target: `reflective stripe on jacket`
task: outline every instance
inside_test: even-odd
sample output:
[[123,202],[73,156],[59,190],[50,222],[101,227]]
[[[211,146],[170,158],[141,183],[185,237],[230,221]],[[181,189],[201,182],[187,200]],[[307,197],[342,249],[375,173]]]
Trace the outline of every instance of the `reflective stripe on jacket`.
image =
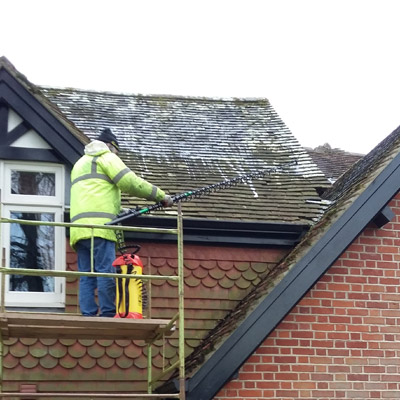
[[[83,224],[104,224],[112,220],[121,211],[121,191],[128,194],[156,202],[161,201],[165,195],[163,191],[155,186],[139,177],[125,165],[118,156],[110,152],[105,143],[95,140],[88,144],[85,148],[85,155],[80,158],[73,167],[71,174],[71,184],[70,215],[71,222]],[[75,249],[75,245],[79,240],[91,238],[91,229],[71,227],[70,232],[70,246]],[[116,241],[115,231],[95,228],[94,236]]]

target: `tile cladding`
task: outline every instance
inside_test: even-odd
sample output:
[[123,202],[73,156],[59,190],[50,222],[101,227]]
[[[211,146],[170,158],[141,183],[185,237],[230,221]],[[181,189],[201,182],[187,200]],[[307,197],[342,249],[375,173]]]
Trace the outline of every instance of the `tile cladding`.
[[[5,380],[11,389],[14,380],[18,381],[19,370],[29,375],[31,380],[38,382],[49,390],[52,381],[67,379],[72,382],[101,381],[107,375],[108,384],[126,381],[133,377],[135,385],[145,388],[147,357],[147,349],[144,341],[106,340],[38,339],[18,338],[5,341],[4,367]],[[237,248],[201,247],[188,244],[185,248],[185,354],[192,354],[210,330],[234,308],[263,278],[271,273],[279,260],[287,253],[288,249],[255,249],[250,253],[245,249]],[[176,249],[174,245],[159,245],[143,244],[140,255],[144,265],[144,273],[159,275],[176,275],[177,269]],[[172,281],[152,281],[150,310],[153,318],[172,317],[178,308],[177,288]],[[176,333],[164,341],[160,340],[153,347],[152,365],[155,373],[174,364],[178,357],[178,337]],[[73,312],[77,310],[76,278],[68,278],[67,312]],[[76,270],[76,254],[68,250],[67,261],[69,270]]]

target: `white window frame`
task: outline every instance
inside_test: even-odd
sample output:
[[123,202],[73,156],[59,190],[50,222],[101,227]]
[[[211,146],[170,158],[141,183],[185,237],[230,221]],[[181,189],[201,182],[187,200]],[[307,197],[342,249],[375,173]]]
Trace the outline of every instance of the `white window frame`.
[[[53,213],[55,222],[62,222],[64,214],[64,204],[65,176],[64,166],[59,164],[28,162],[0,161],[0,165],[1,212],[2,217],[9,218],[12,212]],[[65,278],[55,277],[55,288],[54,292],[18,292],[9,290],[9,276],[7,273],[5,285],[5,302],[7,307],[37,307],[54,308],[65,307]],[[24,195],[11,193],[11,170],[38,172],[55,173],[55,196]],[[61,227],[55,227],[55,270],[66,270],[66,242],[65,228]],[[9,246],[10,238],[10,223],[1,224],[1,248],[4,248],[6,268],[10,267],[10,250]]]
[[[4,162],[4,195],[3,202],[7,204],[11,203],[16,204],[33,204],[55,206],[62,207],[64,198],[64,166],[52,164],[24,163]],[[50,196],[15,194],[11,193],[11,170],[34,172],[41,172],[54,173],[56,178],[55,195]]]

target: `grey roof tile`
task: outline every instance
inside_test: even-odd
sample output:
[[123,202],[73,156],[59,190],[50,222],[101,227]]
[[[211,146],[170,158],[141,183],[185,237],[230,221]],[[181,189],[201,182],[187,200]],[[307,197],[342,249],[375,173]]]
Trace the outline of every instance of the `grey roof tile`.
[[[232,220],[287,222],[298,224],[309,224],[320,215],[323,209],[321,205],[310,204],[307,200],[318,198],[317,188],[327,186],[327,180],[308,154],[300,145],[266,99],[219,99],[164,96],[148,96],[66,89],[41,88],[44,95],[54,103],[62,113],[90,138],[95,138],[104,127],[110,127],[117,136],[121,147],[120,155],[127,165],[140,176],[173,194],[195,189],[248,173],[289,163],[296,160],[298,164],[282,172],[276,172],[262,179],[257,179],[184,204],[183,212],[186,217]],[[139,199],[134,199],[123,196],[123,202],[130,207],[145,204]],[[163,215],[162,211],[155,214]]]
[[364,156],[361,154],[347,152],[343,150],[335,148],[331,148],[329,144],[325,143],[323,146],[319,146],[314,149],[305,148],[313,160],[329,180],[333,182],[335,181],[352,166],[352,165]]

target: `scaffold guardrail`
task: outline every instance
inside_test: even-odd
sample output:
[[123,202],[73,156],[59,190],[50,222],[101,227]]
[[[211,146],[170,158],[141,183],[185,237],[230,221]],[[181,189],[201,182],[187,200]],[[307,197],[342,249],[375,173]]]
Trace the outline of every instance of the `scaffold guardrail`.
[[[94,273],[93,250],[94,237],[93,232],[96,228],[116,230],[130,232],[172,234],[177,236],[178,275],[169,276],[149,275],[140,275],[140,279],[144,281],[159,280],[168,280],[177,282],[179,303],[177,312],[163,328],[165,332],[171,330],[178,320],[178,346],[179,356],[177,362],[165,370],[154,379],[152,375],[152,346],[154,342],[162,337],[162,332],[155,335],[147,344],[147,393],[46,393],[35,393],[3,392],[3,360],[4,352],[3,333],[0,329],[0,398],[18,397],[27,398],[33,395],[37,398],[55,398],[59,397],[84,398],[140,398],[174,398],[185,399],[185,389],[184,316],[183,241],[183,228],[181,207],[178,203],[177,224],[177,229],[169,229],[145,227],[85,224],[81,224],[62,222],[35,221],[0,217],[0,228],[5,224],[47,225],[64,228],[77,227],[89,228],[92,232],[91,272],[86,272],[59,270],[45,270],[25,268],[10,268],[7,264],[4,248],[2,229],[0,229],[0,247],[2,251],[2,260],[0,268],[1,289],[0,302],[0,313],[6,317],[11,313],[7,310],[5,298],[6,286],[6,275],[28,275],[58,277],[64,278],[85,276],[119,278],[129,278],[133,275],[116,273]],[[161,394],[153,394],[153,387],[161,378],[179,367],[179,393]],[[133,323],[144,320],[129,319]],[[107,319],[111,325],[116,319]],[[67,317],[68,313],[61,313],[60,315]],[[99,319],[91,317],[91,320]]]

